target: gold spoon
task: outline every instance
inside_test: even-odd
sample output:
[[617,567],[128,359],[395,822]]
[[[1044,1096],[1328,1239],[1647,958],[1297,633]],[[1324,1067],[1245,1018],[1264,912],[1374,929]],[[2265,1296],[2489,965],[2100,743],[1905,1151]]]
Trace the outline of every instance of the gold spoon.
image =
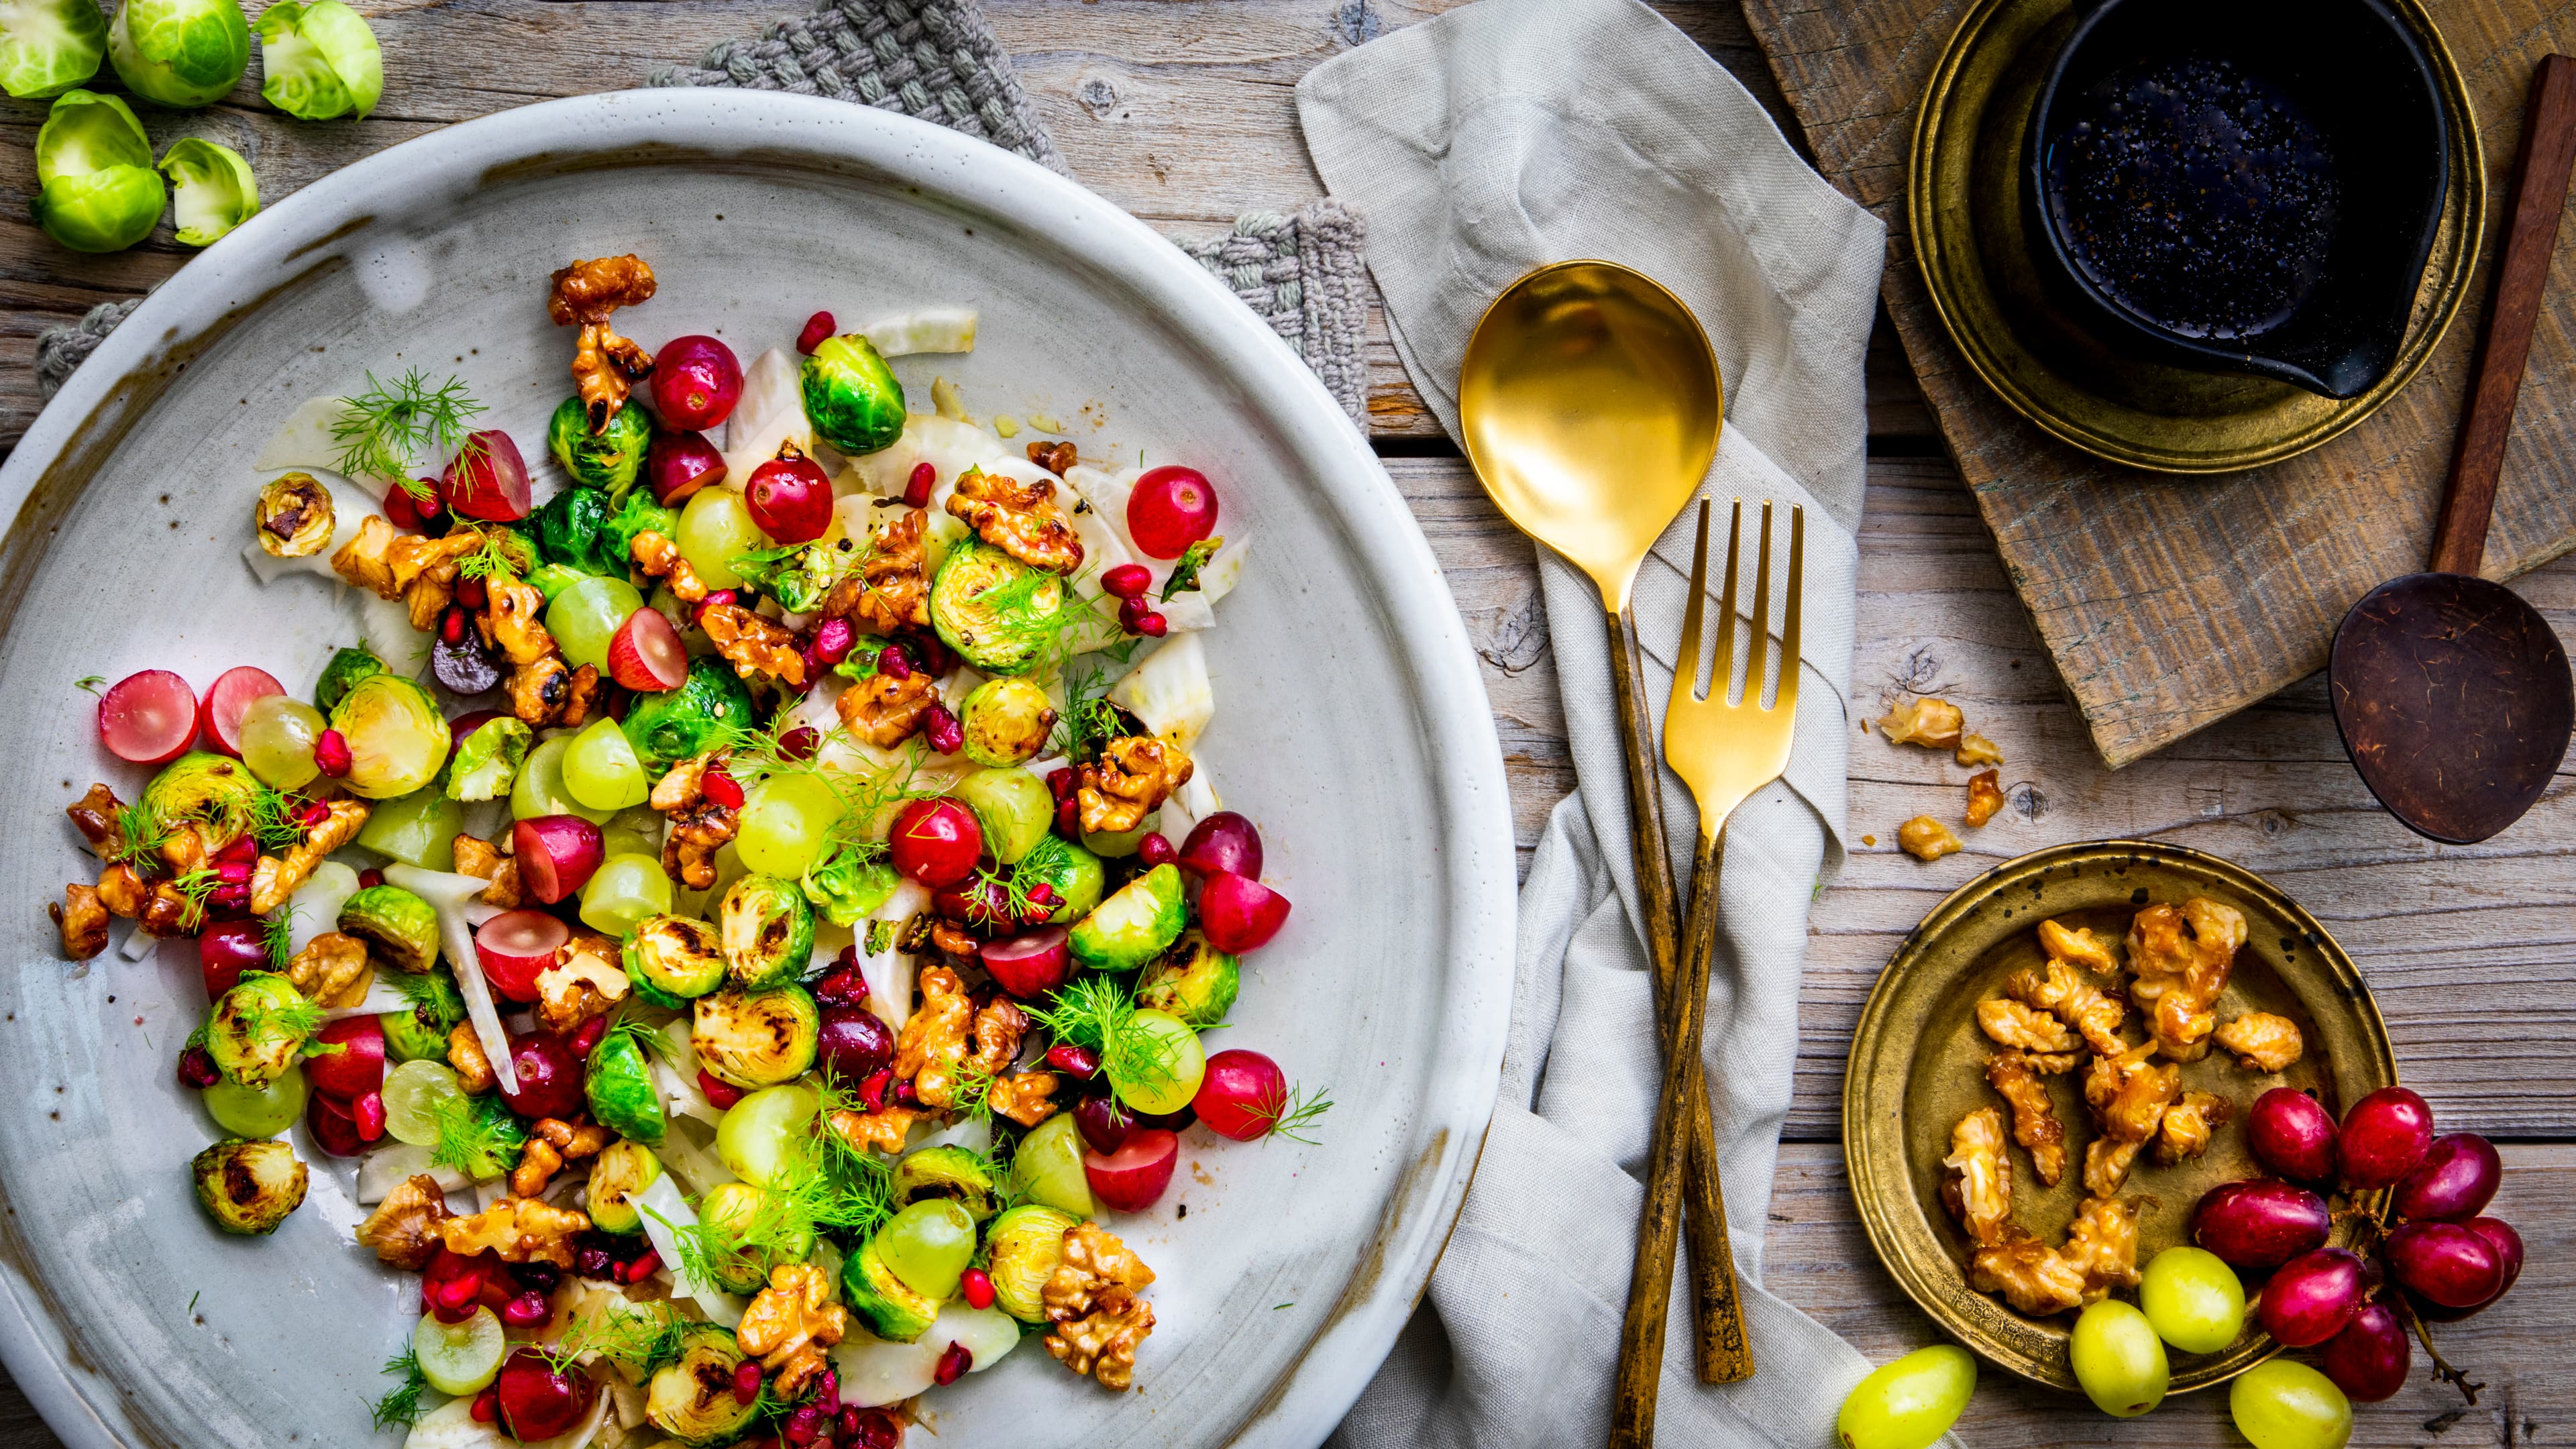
[[[1632,823],[1632,847],[1660,1021],[1669,1037],[1676,958],[1676,887],[1663,826],[1659,768],[1630,609],[1634,578],[1647,552],[1703,481],[1715,453],[1723,414],[1722,383],[1706,334],[1681,300],[1637,271],[1606,261],[1576,260],[1541,266],[1507,287],[1482,315],[1465,352],[1459,395],[1465,449],[1484,489],[1510,521],[1593,578],[1606,612]],[[1687,1239],[1694,1268],[1698,1370],[1703,1382],[1731,1382],[1749,1375],[1704,1088],[1689,1109],[1689,1156],[1684,1185]]]

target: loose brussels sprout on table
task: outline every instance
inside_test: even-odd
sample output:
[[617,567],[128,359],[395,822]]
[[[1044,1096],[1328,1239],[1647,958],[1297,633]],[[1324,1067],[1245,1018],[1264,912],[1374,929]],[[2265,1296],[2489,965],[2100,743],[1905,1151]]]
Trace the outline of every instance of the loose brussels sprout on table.
[[327,714],[362,680],[387,672],[387,667],[381,659],[363,647],[346,647],[335,651],[318,678],[313,693],[313,706]]
[[62,245],[82,252],[101,253],[121,250],[142,241],[156,225],[168,195],[161,174],[154,169],[149,140],[139,121],[122,99],[73,88],[57,99],[36,136],[37,192],[33,210],[42,229]]
[[235,1140],[221,1141],[202,1150],[191,1162],[191,1174],[197,1198],[223,1231],[245,1235],[271,1234],[305,1199],[310,1175],[289,1144],[277,1140]]
[[632,1234],[642,1231],[642,1215],[630,1199],[650,1187],[663,1173],[658,1159],[645,1144],[632,1140],[621,1140],[604,1149],[595,1159],[587,1182],[585,1206],[594,1226],[605,1233]]
[[1195,1027],[1205,1028],[1224,1019],[1239,992],[1239,957],[1215,949],[1196,928],[1187,931],[1173,949],[1144,970],[1135,989],[1138,1005],[1164,1011]]
[[13,0],[0,11],[0,89],[18,99],[46,99],[92,78],[104,57],[107,44],[107,20],[95,0]]
[[990,674],[1015,675],[1036,667],[1056,638],[1068,593],[1064,577],[1033,568],[992,545],[970,538],[952,550],[935,575],[929,602],[930,619],[940,639],[978,669]]
[[550,450],[578,487],[605,491],[612,504],[622,500],[638,478],[650,443],[650,423],[642,408],[624,407],[610,415],[602,430],[592,431],[584,402],[577,396],[566,398],[549,420],[548,437]]
[[501,798],[510,791],[534,739],[530,726],[512,716],[501,715],[485,721],[456,743],[446,789],[448,798],[458,801],[487,801]]
[[725,980],[726,964],[716,928],[706,922],[673,915],[659,915],[642,922],[624,949],[624,966],[638,993],[654,1005],[676,1008],[719,987]]
[[754,873],[735,881],[722,900],[718,913],[721,950],[734,982],[748,990],[760,990],[797,980],[811,961],[815,924],[812,910],[797,883]]
[[745,1401],[733,1392],[736,1371],[745,1360],[731,1331],[710,1325],[691,1328],[679,1359],[654,1373],[646,1396],[645,1413],[653,1425],[689,1446],[728,1443],[750,1426],[758,1410],[758,1395]]
[[804,410],[818,437],[843,453],[855,457],[886,449],[902,435],[908,410],[902,386],[873,344],[865,336],[850,334],[826,338],[802,364],[798,378]]
[[607,1033],[592,1051],[585,1068],[585,1095],[595,1121],[625,1137],[651,1145],[663,1141],[667,1122],[651,1065],[635,1032],[623,1029]]
[[208,105],[226,95],[247,71],[251,34],[237,0],[124,0],[109,26],[109,58],[118,77],[136,94],[168,107],[190,108]]
[[264,972],[247,974],[217,1001],[206,1024],[206,1048],[222,1075],[246,1087],[261,1088],[297,1064],[307,1041],[322,1023],[322,1009],[305,998],[285,976]]
[[1182,933],[1186,918],[1180,871],[1171,864],[1154,867],[1114,893],[1073,926],[1067,942],[1074,958],[1089,967],[1107,971],[1134,970],[1163,953]]
[[429,784],[448,755],[452,734],[433,696],[414,681],[386,672],[359,679],[328,712],[332,726],[348,742],[352,763],[341,783],[353,793],[372,800],[387,800],[412,793]]
[[245,158],[225,147],[192,136],[173,143],[160,161],[160,170],[167,176],[174,193],[175,239],[183,245],[207,247],[259,211],[259,194],[256,180]]
[[280,110],[301,120],[325,120],[352,113],[364,119],[381,99],[383,76],[380,46],[366,22],[341,0],[315,0],[308,5],[292,0],[274,0],[261,14],[255,30],[261,42],[264,99]]
[[193,823],[209,855],[220,850],[250,829],[261,787],[243,763],[227,756],[193,750],[164,767],[146,786],[139,803],[156,831],[168,831]]
[[656,767],[690,757],[716,745],[731,730],[749,730],[756,722],[754,707],[742,680],[721,657],[710,655],[692,659],[686,680],[677,689],[636,697],[621,725],[638,752]]
[[434,908],[420,896],[391,884],[360,889],[344,902],[336,924],[340,932],[369,943],[372,954],[400,970],[416,973],[428,971],[438,955],[440,925]]
[[970,692],[961,706],[966,756],[977,763],[990,767],[1019,766],[1041,754],[1059,716],[1043,689],[1028,680],[1008,677],[987,680]]
[[812,1067],[818,1049],[819,1009],[812,995],[802,985],[791,984],[755,993],[730,986],[694,1000],[691,1044],[704,1068],[720,1080],[747,1090],[791,1081]]

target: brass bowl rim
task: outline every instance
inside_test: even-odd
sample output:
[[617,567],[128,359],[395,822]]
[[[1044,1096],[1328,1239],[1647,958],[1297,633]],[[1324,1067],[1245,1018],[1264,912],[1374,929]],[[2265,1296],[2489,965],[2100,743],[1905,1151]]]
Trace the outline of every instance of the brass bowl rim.
[[[2355,1017],[2372,1055],[2366,1066],[2382,1086],[2398,1084],[2396,1057],[2374,997],[2353,960],[2320,920],[2257,872],[2224,857],[2186,846],[2115,838],[2048,846],[1999,863],[1951,891],[1911,929],[1883,968],[1856,1023],[1846,1060],[1840,1125],[1847,1184],[1866,1235],[1882,1267],[1905,1293],[1944,1333],[1988,1362],[2045,1387],[2076,1391],[2070,1374],[2053,1373],[1995,1345],[1976,1325],[1961,1321],[1947,1298],[1933,1290],[1898,1249],[1893,1203],[1921,1211],[1910,1179],[1883,1180],[1869,1152],[1858,1150],[1873,1139],[1871,1097],[1879,1095],[1857,1069],[1889,1028],[1896,983],[1968,910],[2010,884],[2062,865],[2094,860],[2149,858],[2196,868],[2247,899],[2258,899],[2301,929]],[[2223,1383],[2281,1352],[2284,1346],[2255,1328],[2253,1342],[2219,1370],[2186,1383],[2178,1378],[2169,1393],[2186,1393]]]
[[[1987,347],[1985,334],[1968,325],[1968,313],[1997,311],[1992,305],[1973,309],[1951,286],[1937,260],[1954,249],[1969,257],[1963,265],[1982,271],[1971,238],[1948,237],[1939,222],[1934,161],[1935,140],[1948,118],[1958,76],[1998,15],[2009,9],[2053,0],[1979,0],[1954,29],[1918,103],[1907,161],[1907,217],[1910,244],[1934,311],[1969,368],[2016,412],[2059,440],[2107,461],[2157,472],[2194,476],[2237,472],[2276,463],[2318,447],[2361,423],[2405,387],[2427,364],[2464,305],[2484,237],[2487,203],[2483,148],[2477,118],[2456,59],[2420,0],[2388,0],[2416,29],[2438,80],[2450,129],[2451,196],[2457,197],[2461,215],[2447,252],[2427,261],[2442,272],[2427,316],[2409,330],[2395,363],[2372,387],[2356,397],[2334,403],[2323,419],[2260,443],[2213,453],[2163,447],[2075,418],[2017,383],[2006,363],[2007,356],[2035,357],[2004,320],[1994,324],[2010,346]],[[2101,400],[2070,382],[2067,390]],[[2133,410],[2103,399],[2105,409]]]

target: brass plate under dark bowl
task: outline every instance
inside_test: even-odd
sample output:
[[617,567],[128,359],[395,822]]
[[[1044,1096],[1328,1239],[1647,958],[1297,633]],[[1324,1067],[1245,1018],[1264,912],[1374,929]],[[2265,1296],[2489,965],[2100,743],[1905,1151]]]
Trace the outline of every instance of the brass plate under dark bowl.
[[[2248,1104],[2279,1084],[2310,1091],[2339,1118],[2345,1104],[2397,1080],[2393,1052],[2378,1010],[2352,961],[2314,918],[2260,876],[2213,855],[2146,842],[2104,841],[2053,847],[2000,865],[1957,890],[1930,913],[1895,953],[1861,1014],[1847,1066],[1842,1128],[1851,1190],[1872,1245],[1898,1285],[1950,1335],[1989,1361],[2035,1382],[2074,1392],[2065,1344],[2075,1316],[2032,1319],[1966,1284],[1969,1243],[1939,1203],[1939,1188],[1952,1127],[1969,1110],[2002,1103],[1982,1079],[1991,1050],[1973,1011],[2011,972],[2043,963],[2034,930],[2043,918],[2091,928],[2117,950],[2140,906],[2208,896],[2244,911],[2251,931],[2217,1009],[2220,1021],[2249,1010],[2270,1011],[2296,1021],[2306,1041],[2305,1056],[2282,1075],[2249,1073],[2222,1049],[2182,1068],[2186,1088],[2220,1093],[2234,1105],[2234,1116],[2199,1160],[2165,1168],[2142,1156],[2122,1195],[2151,1200],[2139,1219],[2139,1263],[2182,1241],[2192,1207],[2212,1185],[2262,1175],[2246,1147],[2241,1121]],[[2046,1079],[2068,1138],[2069,1170],[2054,1190],[2040,1186],[2022,1149],[2013,1149],[2015,1215],[2030,1231],[2058,1244],[2080,1198],[2081,1147],[2094,1133],[2081,1103],[2080,1072]],[[2250,1321],[2235,1344],[2215,1354],[2172,1353],[2170,1392],[2183,1392],[2226,1381],[2279,1349]]]
[[2271,379],[2195,371],[2137,359],[2101,341],[2060,309],[2034,267],[2021,206],[2023,141],[2047,66],[2079,17],[2070,0],[1982,0],[1961,22],[1927,85],[1917,118],[1908,178],[1908,222],[1934,308],[1971,367],[2016,410],[2053,435],[2106,460],[2157,471],[2195,475],[2239,471],[2293,457],[2357,425],[2412,379],[2428,359],[2465,299],[2486,209],[2485,179],[2476,121],[2455,62],[2418,0],[2389,0],[2413,29],[2438,76],[2449,137],[2449,182],[2430,254],[2397,357],[2377,383],[2347,401],[2328,399]]

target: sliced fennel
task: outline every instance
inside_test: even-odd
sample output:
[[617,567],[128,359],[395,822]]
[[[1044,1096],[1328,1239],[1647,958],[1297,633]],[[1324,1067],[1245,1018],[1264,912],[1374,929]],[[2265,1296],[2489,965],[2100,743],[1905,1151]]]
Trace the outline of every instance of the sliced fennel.
[[919,309],[878,320],[858,329],[883,357],[893,357],[925,353],[968,353],[975,347],[979,315],[972,307],[936,307]]
[[725,486],[741,490],[760,465],[775,458],[783,446],[791,445],[811,455],[815,445],[798,388],[798,359],[782,349],[772,348],[762,353],[745,372],[743,390],[728,422],[722,452],[727,468]]
[[317,864],[304,883],[289,896],[287,906],[290,922],[290,957],[301,953],[314,937],[337,929],[337,920],[344,903],[361,888],[356,870],[337,861],[325,860]]
[[729,1328],[739,1325],[746,1307],[745,1300],[690,1275],[679,1250],[677,1232],[697,1225],[698,1217],[683,1198],[676,1184],[668,1173],[629,1199],[636,1204],[646,1234],[673,1275],[673,1296],[692,1298],[710,1320]]
[[1171,638],[1110,688],[1108,700],[1133,714],[1166,743],[1187,754],[1214,715],[1214,700],[1202,645],[1196,633]]
[[426,870],[395,861],[384,868],[386,882],[414,892],[434,907],[440,924],[442,946],[478,1039],[502,1091],[515,1097],[518,1084],[506,1034],[477,953],[468,907],[491,883],[478,877]]
[[470,1185],[470,1179],[454,1169],[435,1162],[432,1148],[387,1140],[385,1145],[362,1157],[358,1173],[356,1201],[363,1206],[381,1202],[393,1188],[414,1175],[427,1174],[446,1192],[460,1191]]

